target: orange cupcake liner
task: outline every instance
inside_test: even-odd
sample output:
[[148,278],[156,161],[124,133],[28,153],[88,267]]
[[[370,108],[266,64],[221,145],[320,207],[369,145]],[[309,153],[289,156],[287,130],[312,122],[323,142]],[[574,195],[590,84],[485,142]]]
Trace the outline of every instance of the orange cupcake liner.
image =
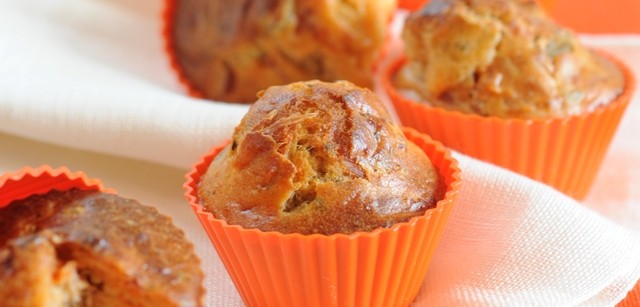
[[637,282],[633,289],[629,292],[623,300],[617,304],[616,303],[616,307],[635,307],[640,306],[640,282]]
[[[164,51],[169,61],[171,70],[176,74],[179,82],[184,88],[189,96],[196,98],[206,98],[204,93],[193,84],[186,75],[178,60],[175,49],[173,35],[173,29],[175,25],[175,21],[174,18],[177,4],[179,0],[165,0],[162,12],[162,36],[164,44]],[[391,23],[391,19],[390,17],[383,45],[378,56],[378,60],[374,61],[372,68],[372,73],[375,73],[379,69],[380,65],[389,52],[392,35],[390,29]]]
[[190,172],[184,185],[186,198],[206,231],[245,303],[249,306],[407,306],[413,301],[420,288],[459,190],[460,172],[456,162],[441,144],[412,129],[404,129],[405,135],[428,155],[446,183],[447,191],[443,199],[438,202],[435,208],[427,210],[423,215],[387,228],[382,228],[369,232],[357,232],[353,234],[315,235],[287,234],[249,229],[236,225],[230,225],[204,210],[198,199],[198,184],[211,162],[227,143],[222,144],[212,149]]
[[573,116],[540,120],[504,119],[488,117],[447,110],[412,100],[402,95],[393,85],[393,77],[406,61],[405,57],[396,58],[384,69],[382,77],[382,86],[388,94],[402,124],[416,129],[441,142],[446,146],[463,153],[506,168],[547,184],[578,200],[585,198],[593,183],[609,145],[635,89],[635,78],[627,66],[612,56],[600,52],[620,67],[626,79],[624,91],[616,100],[591,112]]
[[30,167],[24,167],[14,172],[7,173],[0,176],[0,208],[4,207],[14,201],[24,199],[32,195],[40,194],[44,194],[52,190],[68,190],[74,188],[85,190],[97,190],[105,192],[116,193],[111,189],[106,189],[103,185],[100,180],[88,178],[83,172],[72,172],[66,167],[53,168],[47,165],[43,165],[34,169]]
[[407,9],[405,10],[413,11],[417,10],[430,1],[426,0],[399,0],[398,3],[398,7],[402,9]]

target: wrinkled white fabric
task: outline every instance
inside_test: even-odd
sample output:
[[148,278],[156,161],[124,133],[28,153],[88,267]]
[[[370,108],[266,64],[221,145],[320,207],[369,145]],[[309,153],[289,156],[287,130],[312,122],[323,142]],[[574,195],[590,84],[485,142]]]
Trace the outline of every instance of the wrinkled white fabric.
[[[206,101],[187,97],[170,68],[164,52],[161,34],[161,1],[93,0],[0,0],[0,132],[63,146],[143,160],[186,169],[212,146],[227,138],[246,111],[246,106]],[[584,203],[579,204],[548,187],[500,168],[457,154],[463,173],[464,181],[459,201],[452,214],[427,277],[415,305],[450,306],[610,306],[621,300],[640,277],[640,146],[637,140],[640,130],[640,107],[635,99],[629,107],[591,194]],[[242,303],[213,248],[201,248],[208,241],[197,241],[206,273],[206,306],[234,306]],[[640,38],[632,36],[590,36],[584,40],[623,58],[640,75]],[[200,225],[186,225],[186,233],[201,233]]]
[[4,0],[0,6],[0,131],[77,148],[131,157],[185,168],[218,141],[229,136],[233,128],[247,110],[247,106],[209,102],[186,97],[177,83],[164,54],[160,24],[161,1],[94,0],[34,1],[18,1]]

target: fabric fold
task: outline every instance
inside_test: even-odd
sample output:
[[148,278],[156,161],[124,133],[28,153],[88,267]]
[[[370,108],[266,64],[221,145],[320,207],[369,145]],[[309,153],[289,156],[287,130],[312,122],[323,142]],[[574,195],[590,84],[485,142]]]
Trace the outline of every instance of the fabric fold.
[[500,306],[608,306],[620,301],[640,277],[640,254],[638,234],[612,222],[549,187],[512,172],[457,154],[464,177],[458,206],[454,208],[421,294],[416,302],[431,306],[475,306],[479,305]]

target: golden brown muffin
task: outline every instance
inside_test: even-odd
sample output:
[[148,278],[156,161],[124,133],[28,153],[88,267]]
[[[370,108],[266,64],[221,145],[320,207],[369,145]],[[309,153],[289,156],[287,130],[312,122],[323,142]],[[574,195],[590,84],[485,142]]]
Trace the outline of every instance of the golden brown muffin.
[[154,208],[143,206],[136,201],[105,193],[72,189],[64,192],[55,191],[14,202],[0,211],[0,300],[4,306],[200,306],[203,290],[201,286],[203,275],[199,267],[199,259],[195,256],[192,244],[188,242],[183,232],[173,225],[171,219],[158,213]]
[[328,81],[349,80],[361,86],[372,87],[372,70],[384,44],[386,29],[398,0],[349,0],[343,1],[317,0],[267,0],[263,1],[249,0],[226,1],[220,0],[198,0],[182,1],[178,0],[174,12],[174,26],[172,30],[173,48],[178,62],[188,80],[209,99],[249,103],[255,101],[257,92],[273,85],[281,85],[296,81],[318,79]]
[[374,93],[345,81],[333,83],[310,81],[274,87],[260,93],[258,99],[235,130],[231,143],[214,160],[201,181],[198,193],[203,206],[217,218],[248,228],[287,233],[316,234],[352,233],[358,231],[367,231],[405,221],[433,207],[442,196],[443,184],[429,158],[416,146],[405,138],[400,128],[393,124],[386,110]]
[[399,88],[413,89],[420,96],[436,106],[468,113],[505,118],[537,118],[560,117],[590,111],[615,99],[623,90],[624,80],[622,74],[614,64],[582,45],[572,32],[557,25],[543,12],[533,0],[433,0],[421,10],[414,13],[407,19],[403,33],[408,62],[399,75],[396,82]]

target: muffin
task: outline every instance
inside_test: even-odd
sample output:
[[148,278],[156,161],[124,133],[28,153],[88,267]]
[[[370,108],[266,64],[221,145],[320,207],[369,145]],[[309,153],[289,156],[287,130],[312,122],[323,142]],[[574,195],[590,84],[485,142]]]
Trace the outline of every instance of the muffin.
[[485,116],[528,119],[535,118],[564,117],[591,111],[613,100],[622,93],[624,81],[621,71],[609,60],[582,45],[570,30],[561,27],[548,18],[534,0],[436,0],[410,16],[406,21],[402,36],[405,44],[407,63],[397,76],[397,87],[413,90],[424,100],[438,107]]
[[348,80],[361,86],[372,87],[373,68],[383,49],[388,25],[396,5],[396,0],[369,1],[365,0],[334,1],[286,0],[252,1],[192,0],[188,1],[168,0],[167,5],[165,34],[167,41],[167,49],[174,66],[194,95],[222,101],[249,103],[255,101],[256,92],[273,85],[280,85],[302,80],[320,79],[325,81]]
[[185,185],[187,199],[205,229],[245,303],[249,306],[408,306],[414,299],[422,283],[458,192],[459,171],[448,151],[428,137],[410,129],[401,129],[393,125],[381,103],[371,92],[347,82],[326,83],[311,81],[270,88],[263,92],[235,131],[231,140],[213,148],[189,173]]
[[[154,208],[143,206],[139,202],[101,191],[73,188],[65,191],[55,190],[11,202],[0,210],[0,299],[4,306],[157,306],[201,306],[203,275],[199,267],[199,260],[194,253],[192,244],[188,242],[182,231],[174,226],[170,218],[159,214]],[[42,186],[53,181],[45,179],[37,185]],[[9,191],[0,189],[0,198],[4,197],[3,193]]]
[[545,16],[532,0],[478,0],[458,1],[433,1],[408,17],[403,32],[404,54],[389,61],[380,80],[402,123],[441,141],[444,145],[468,155],[506,168],[547,184],[578,200],[585,198],[593,182],[614,133],[635,89],[634,77],[624,63],[602,51],[594,51],[582,46],[569,30],[560,28]]
[[331,83],[311,81],[272,87],[258,94],[258,99],[236,128],[230,145],[212,163],[201,183],[199,195],[204,207],[216,217],[246,228],[257,228],[263,231],[278,231],[284,233],[318,234],[349,233],[387,227],[424,213],[426,209],[433,208],[442,195],[443,185],[431,161],[417,146],[406,139],[399,127],[394,124],[381,102],[371,91],[361,89],[346,81]]

